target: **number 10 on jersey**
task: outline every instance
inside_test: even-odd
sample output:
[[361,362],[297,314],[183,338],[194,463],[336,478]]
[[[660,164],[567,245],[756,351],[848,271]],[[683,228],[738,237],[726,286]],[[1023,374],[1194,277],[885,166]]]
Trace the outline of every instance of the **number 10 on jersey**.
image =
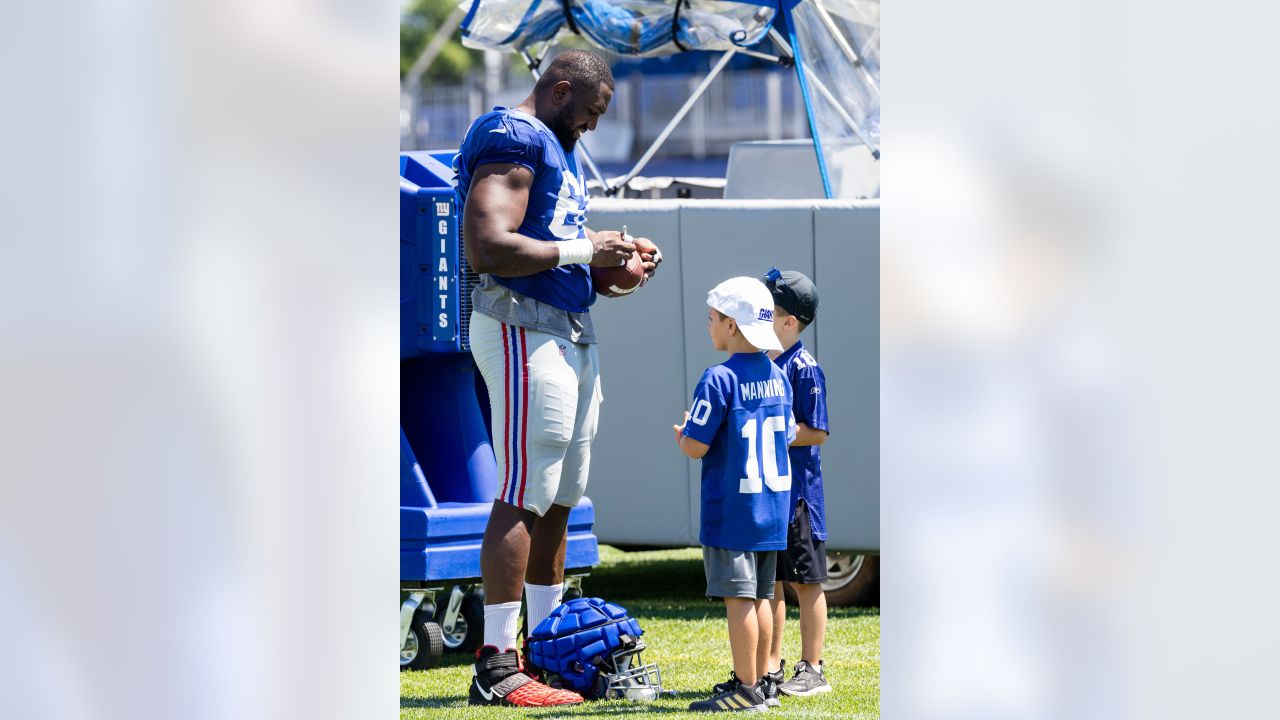
[[[768,486],[770,490],[777,492],[789,491],[791,487],[791,477],[788,457],[784,451],[782,455],[784,466],[781,473],[778,466],[778,454],[776,449],[777,435],[781,433],[784,449],[786,445],[787,429],[786,419],[781,415],[767,417],[759,424],[756,418],[749,418],[742,426],[741,435],[747,442],[747,456],[745,466],[746,477],[740,479],[740,493],[754,494],[762,492],[761,464],[763,467],[763,484]],[[757,429],[761,433],[757,443]]]

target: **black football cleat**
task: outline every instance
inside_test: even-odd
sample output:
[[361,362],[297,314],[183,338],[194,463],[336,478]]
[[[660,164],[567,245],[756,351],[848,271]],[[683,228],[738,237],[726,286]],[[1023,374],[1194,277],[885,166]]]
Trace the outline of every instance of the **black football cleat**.
[[518,653],[514,650],[499,652],[495,646],[483,646],[477,653],[477,660],[474,666],[468,701],[470,705],[494,705],[524,707],[542,707],[579,704],[584,700],[578,693],[549,687],[526,674]]

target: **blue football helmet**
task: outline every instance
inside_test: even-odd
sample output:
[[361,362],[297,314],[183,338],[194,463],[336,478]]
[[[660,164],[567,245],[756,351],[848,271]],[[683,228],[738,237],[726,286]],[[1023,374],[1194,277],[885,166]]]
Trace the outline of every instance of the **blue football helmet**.
[[599,598],[576,598],[562,604],[535,628],[529,639],[529,655],[532,663],[545,671],[547,685],[572,690],[590,699],[610,699],[655,700],[662,691],[660,672],[655,664],[642,664],[641,653],[646,647],[640,637],[643,632],[635,619],[622,607]]

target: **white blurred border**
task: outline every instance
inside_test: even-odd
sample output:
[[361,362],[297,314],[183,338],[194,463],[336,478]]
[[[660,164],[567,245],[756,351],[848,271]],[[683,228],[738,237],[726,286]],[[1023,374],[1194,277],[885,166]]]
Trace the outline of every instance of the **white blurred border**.
[[1276,593],[1270,551],[1277,546],[1275,432],[1276,388],[1274,194],[1276,90],[1267,73],[1275,67],[1274,12],[1243,4],[887,3],[883,13],[882,338],[883,715],[894,718],[1151,718],[1248,717],[1268,714]]
[[[398,139],[397,3],[176,3],[99,1],[16,5],[0,25],[0,232],[6,252],[0,266],[0,431],[0,716],[29,718],[371,718],[398,714],[397,676],[390,667],[397,546],[392,425],[397,414],[395,209],[389,174]],[[1266,717],[1273,655],[1276,382],[1274,197],[1276,157],[1273,13],[1255,4],[1070,4],[887,2],[883,18],[882,708],[885,718]]]
[[0,190],[6,252],[0,275],[4,295],[0,387],[5,406],[0,478],[0,716],[18,718],[372,718],[398,715],[398,678],[390,661],[395,642],[398,535],[395,426],[398,415],[397,214],[391,173],[398,144],[398,2],[173,3],[124,1],[25,4],[8,10],[0,34],[5,160]]

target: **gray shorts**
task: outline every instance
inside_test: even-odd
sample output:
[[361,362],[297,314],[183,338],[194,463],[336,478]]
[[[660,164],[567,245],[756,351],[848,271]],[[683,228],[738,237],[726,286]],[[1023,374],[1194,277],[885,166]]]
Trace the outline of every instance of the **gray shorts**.
[[710,598],[732,598],[773,599],[777,551],[745,551],[703,546],[704,567],[707,579],[706,595]]

